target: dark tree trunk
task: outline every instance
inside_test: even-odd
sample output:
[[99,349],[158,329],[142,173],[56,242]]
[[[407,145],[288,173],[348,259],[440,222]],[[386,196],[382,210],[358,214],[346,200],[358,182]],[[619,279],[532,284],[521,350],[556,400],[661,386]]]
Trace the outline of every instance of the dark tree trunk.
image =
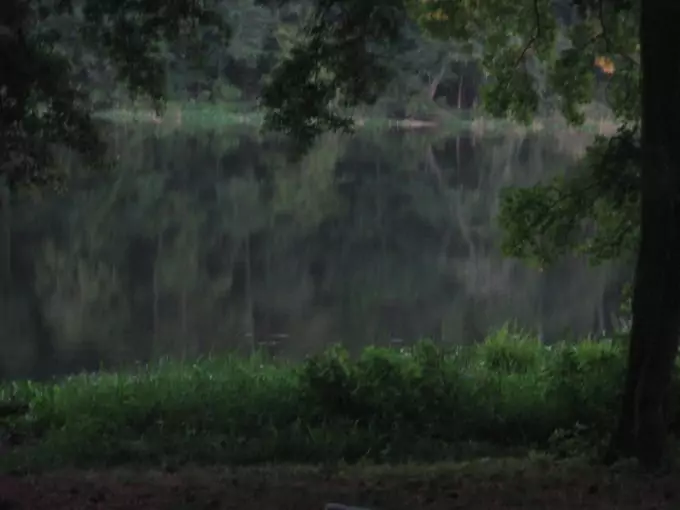
[[633,316],[627,374],[619,426],[612,448],[624,454],[632,454],[649,467],[657,467],[663,461],[668,424],[668,403],[674,364],[677,353],[680,324],[680,152],[677,147],[680,134],[680,33],[677,29],[678,11],[675,3],[662,0],[644,0],[642,6],[640,33],[642,69],[642,126],[641,237],[633,293]]

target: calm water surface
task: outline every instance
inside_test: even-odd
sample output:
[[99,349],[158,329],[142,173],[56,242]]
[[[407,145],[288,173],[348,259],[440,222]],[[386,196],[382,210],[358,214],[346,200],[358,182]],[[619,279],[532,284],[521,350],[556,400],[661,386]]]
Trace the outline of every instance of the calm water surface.
[[73,160],[63,159],[73,173],[66,193],[46,197],[37,204],[15,203],[2,209],[2,276],[0,370],[1,378],[42,377],[153,360],[163,356],[190,357],[231,349],[249,350],[260,344],[276,355],[297,359],[340,341],[353,350],[368,344],[410,343],[425,336],[446,343],[473,343],[510,320],[541,335],[545,342],[611,329],[625,272],[612,266],[591,268],[583,261],[569,259],[543,272],[500,256],[496,221],[500,190],[509,185],[529,185],[570,168],[591,140],[584,134],[479,136],[470,133],[448,137],[437,133],[373,132],[350,137],[329,135],[301,162],[289,162],[281,142],[241,130],[208,131],[166,126],[133,125],[110,129],[112,169],[84,174]]

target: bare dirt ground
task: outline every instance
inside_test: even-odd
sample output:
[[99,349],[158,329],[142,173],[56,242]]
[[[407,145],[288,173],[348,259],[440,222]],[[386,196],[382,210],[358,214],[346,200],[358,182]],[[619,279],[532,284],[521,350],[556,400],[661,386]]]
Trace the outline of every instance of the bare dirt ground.
[[680,473],[651,477],[635,474],[632,470],[616,472],[602,468],[547,462],[488,461],[462,465],[348,468],[345,472],[325,473],[317,469],[294,467],[256,468],[231,470],[211,468],[185,468],[175,473],[123,470],[100,472],[67,471],[21,477],[0,475],[0,510],[197,510],[239,509],[244,510],[321,510],[330,502],[387,510],[453,510],[537,509],[553,510],[638,509],[651,510],[680,509]]

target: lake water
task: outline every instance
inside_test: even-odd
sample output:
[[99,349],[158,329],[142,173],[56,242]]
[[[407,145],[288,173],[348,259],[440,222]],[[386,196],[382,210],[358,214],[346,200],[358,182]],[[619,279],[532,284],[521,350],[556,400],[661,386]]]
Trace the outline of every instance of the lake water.
[[499,192],[508,185],[528,185],[566,170],[582,155],[592,137],[575,133],[528,135],[516,133],[448,136],[435,132],[367,131],[353,137],[334,135],[325,136],[302,162],[290,163],[281,141],[242,130],[191,130],[180,126],[141,124],[110,128],[111,169],[85,174],[72,159],[62,161],[74,173],[64,194],[44,197],[39,203],[14,203],[2,212],[2,335],[0,339],[0,378],[42,377],[153,360],[165,356],[190,358],[214,352],[263,346],[275,355],[298,359],[339,341],[353,350],[368,344],[407,344],[425,336],[445,343],[472,344],[508,321],[538,333],[547,342],[611,329],[625,270],[611,266],[591,268],[582,260],[566,260],[542,272],[500,255],[498,226]]

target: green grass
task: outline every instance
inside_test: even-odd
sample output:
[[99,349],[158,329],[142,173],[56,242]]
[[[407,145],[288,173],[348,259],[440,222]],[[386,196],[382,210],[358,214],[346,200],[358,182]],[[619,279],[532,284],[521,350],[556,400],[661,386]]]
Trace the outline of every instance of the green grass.
[[218,105],[196,103],[188,104],[169,102],[165,107],[164,113],[158,116],[148,107],[132,107],[101,111],[96,114],[97,117],[117,123],[128,123],[135,122],[150,123],[155,122],[167,125],[187,125],[195,128],[214,129],[231,126],[261,127],[264,115],[238,103],[226,103]]
[[[97,117],[118,123],[157,123],[167,126],[183,126],[199,129],[217,129],[236,126],[255,128],[261,128],[264,118],[263,112],[257,109],[256,105],[238,102],[208,103],[195,102],[191,103],[167,102],[163,115],[157,116],[148,105],[142,104],[97,112]],[[473,130],[486,133],[496,133],[514,130],[543,131],[560,131],[568,128],[564,120],[557,117],[536,120],[531,126],[520,126],[509,120],[477,116],[471,111],[444,110],[440,108],[431,125],[414,125],[407,119],[403,121],[387,118],[369,110],[364,114],[358,115],[359,123],[355,126],[359,129],[381,130],[398,127],[405,129],[432,129],[452,135]],[[598,133],[602,128],[602,124],[594,118],[589,118],[578,130],[589,133]],[[616,127],[607,120],[605,128],[610,131]]]
[[32,467],[68,465],[85,467],[127,464],[180,464],[188,462],[243,464],[266,462],[314,463],[343,461],[399,462],[440,460],[538,449],[566,455],[591,450],[604,440],[614,424],[625,365],[621,344],[610,341],[589,341],[544,347],[533,337],[504,328],[476,346],[445,350],[427,341],[405,351],[370,347],[355,359],[337,347],[297,365],[266,361],[263,356],[207,358],[194,362],[166,361],[121,372],[79,375],[48,383],[15,382],[0,388],[0,399],[28,402],[29,413],[4,421],[5,432],[24,438],[23,443],[2,456],[0,463]]

